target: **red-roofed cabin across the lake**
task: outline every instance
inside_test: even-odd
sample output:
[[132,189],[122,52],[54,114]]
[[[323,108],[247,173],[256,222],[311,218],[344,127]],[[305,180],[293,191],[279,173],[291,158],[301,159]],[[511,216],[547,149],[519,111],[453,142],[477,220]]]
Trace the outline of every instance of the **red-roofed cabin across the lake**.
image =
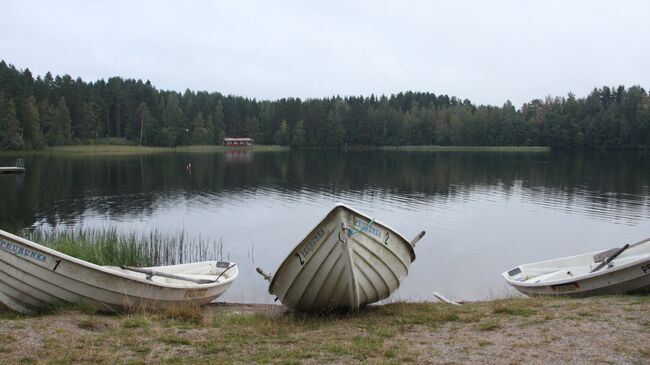
[[250,138],[224,138],[224,145],[227,146],[250,146],[254,143],[254,139]]

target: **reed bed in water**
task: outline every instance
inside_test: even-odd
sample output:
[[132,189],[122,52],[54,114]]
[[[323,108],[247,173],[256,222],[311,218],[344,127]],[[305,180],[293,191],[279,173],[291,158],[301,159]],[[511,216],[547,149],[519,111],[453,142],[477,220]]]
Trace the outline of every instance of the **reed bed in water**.
[[147,234],[132,232],[119,232],[114,228],[95,228],[45,229],[41,228],[24,232],[24,236],[30,240],[71,256],[100,265],[156,266],[177,264],[200,261],[223,259],[223,242],[207,240],[200,237],[196,239],[189,239],[184,231],[175,234],[155,230]]

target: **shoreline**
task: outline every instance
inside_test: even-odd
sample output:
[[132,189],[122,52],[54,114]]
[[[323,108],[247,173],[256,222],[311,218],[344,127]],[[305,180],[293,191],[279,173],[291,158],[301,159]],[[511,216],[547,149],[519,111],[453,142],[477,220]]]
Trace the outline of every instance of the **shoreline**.
[[[171,147],[144,146],[125,144],[87,144],[50,147],[42,150],[20,150],[0,151],[0,156],[37,155],[62,154],[103,155],[130,155],[164,153],[221,153],[231,151],[276,152],[284,152],[292,150],[289,146],[271,145],[256,145],[244,147],[235,147],[216,145],[194,145]],[[354,150],[365,151],[377,151],[438,152],[449,151],[472,152],[549,152],[551,147],[535,146],[449,146],[428,145],[424,146],[352,146],[330,147],[304,147],[303,150],[315,150],[326,149],[346,151]]]
[[130,145],[98,144],[82,145],[58,146],[40,150],[2,151],[0,156],[25,155],[48,155],[57,154],[62,155],[66,154],[83,155],[100,155],[104,156],[125,155],[153,154],[160,153],[221,153],[231,151],[273,152],[278,152],[289,151],[289,147],[272,145],[257,145],[246,147],[231,147],[212,145],[197,145],[173,147],[161,147]]
[[6,311],[0,316],[0,362],[7,363],[123,363],[129,364],[168,363],[198,364],[203,363],[442,363],[647,363],[650,359],[650,295],[623,295],[580,299],[560,298],[513,298],[467,303],[459,306],[442,303],[393,303],[370,306],[356,313],[306,314],[293,312],[278,304],[251,304],[221,303],[200,308],[185,308],[156,313],[138,313],[111,315],[89,313],[82,307],[57,310],[50,314],[34,316],[18,316]]

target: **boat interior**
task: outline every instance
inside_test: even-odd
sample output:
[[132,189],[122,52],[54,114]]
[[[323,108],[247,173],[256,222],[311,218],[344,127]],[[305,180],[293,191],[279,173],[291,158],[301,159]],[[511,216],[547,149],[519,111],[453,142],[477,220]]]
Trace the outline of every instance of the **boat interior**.
[[211,284],[217,282],[222,283],[234,278],[237,275],[236,264],[230,262],[210,261],[177,265],[143,268],[131,268],[111,266],[105,266],[103,267],[136,277],[149,280],[156,283],[167,284],[187,285],[192,283],[199,284]]
[[[612,249],[540,262],[521,265],[507,272],[509,279],[515,281],[525,283],[554,282],[565,280],[569,280],[589,275],[591,271],[600,265],[605,260],[620,248],[614,248]],[[644,245],[632,246],[623,252],[611,262],[600,269],[604,271],[616,267],[624,266],[630,263],[646,259],[650,256],[650,245]]]

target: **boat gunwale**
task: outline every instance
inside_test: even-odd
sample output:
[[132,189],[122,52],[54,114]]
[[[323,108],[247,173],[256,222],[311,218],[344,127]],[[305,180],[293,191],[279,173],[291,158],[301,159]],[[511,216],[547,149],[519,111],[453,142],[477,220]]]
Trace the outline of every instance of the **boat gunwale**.
[[[134,281],[145,284],[152,285],[163,288],[191,290],[206,289],[223,285],[232,281],[239,275],[239,269],[237,263],[229,262],[229,264],[235,265],[236,269],[233,274],[226,276],[224,280],[212,283],[200,284],[195,283],[189,284],[178,284],[161,282],[149,280],[110,268],[79,259],[58,251],[2,230],[0,230],[0,237],[16,243],[26,245],[42,251],[58,258],[64,259],[81,266],[124,279]],[[205,263],[215,263],[219,261],[205,261],[193,263],[179,264],[183,265]],[[158,269],[171,266],[178,266],[176,265],[166,265],[153,267]],[[0,252],[12,254],[8,251],[0,249]],[[67,277],[74,277],[69,275],[61,274]],[[213,275],[216,277],[219,275]]]
[[[274,272],[269,284],[269,293],[275,295],[271,290],[274,286],[277,275],[281,270],[287,261],[295,255],[294,251],[307,239],[311,236],[311,234],[339,208],[350,211],[367,219],[371,219],[365,214],[356,210],[345,204],[339,202],[314,226],[309,230],[307,232],[304,238],[303,238],[290,250],[288,255],[283,259],[275,272]],[[395,234],[402,240],[404,245],[408,246],[412,263],[416,258],[414,248],[406,238],[393,228],[375,219],[373,223],[381,226]]]

